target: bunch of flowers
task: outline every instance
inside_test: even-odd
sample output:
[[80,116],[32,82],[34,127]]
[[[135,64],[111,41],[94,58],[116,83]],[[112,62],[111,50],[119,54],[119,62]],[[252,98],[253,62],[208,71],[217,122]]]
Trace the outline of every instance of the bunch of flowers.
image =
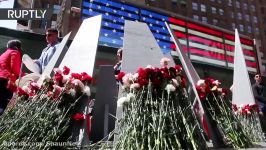
[[185,89],[186,81],[185,77],[181,74],[182,70],[181,66],[177,65],[173,67],[168,67],[169,59],[164,57],[161,61],[162,67],[160,68],[156,68],[149,65],[145,68],[139,68],[135,74],[128,73],[126,74],[122,72],[118,75],[117,80],[121,82],[124,90],[123,95],[117,102],[118,106],[123,108],[123,116],[119,121],[119,134],[117,143],[115,145],[115,149],[197,149],[206,148],[206,143],[195,120],[187,94]]
[[259,116],[258,118],[259,113],[259,109],[257,104],[249,104],[237,106],[236,104],[232,104],[232,108],[236,116],[240,121],[244,129],[244,130],[254,142],[259,142],[263,141],[263,133],[260,125]]
[[245,131],[240,122],[236,117],[233,112],[230,106],[231,106],[230,102],[227,98],[227,93],[228,93],[226,89],[220,87],[221,83],[217,80],[210,78],[208,78],[204,80],[199,80],[196,87],[197,90],[201,101],[207,110],[205,110],[205,116],[207,113],[210,117],[213,123],[215,123],[221,131],[221,135],[223,135],[224,139],[223,139],[225,144],[233,146],[235,148],[240,148],[251,147],[252,145],[252,140],[248,134]]
[[[70,69],[64,66],[63,70],[58,69],[54,69],[54,76],[51,78],[45,77],[43,84],[41,85],[33,81],[30,82],[26,85],[20,88],[17,88],[17,92],[8,108],[2,116],[0,116],[0,145],[5,149],[12,149],[16,148],[23,149],[53,149],[59,147],[52,147],[59,144],[51,145],[51,142],[65,142],[69,141],[70,143],[63,145],[67,147],[75,147],[79,143],[72,143],[76,140],[68,141],[73,139],[68,131],[71,122],[86,120],[86,114],[78,111],[80,106],[85,102],[81,102],[88,99],[90,95],[90,90],[89,85],[93,79],[86,73],[70,73]],[[7,143],[13,143],[11,144],[5,144]]]

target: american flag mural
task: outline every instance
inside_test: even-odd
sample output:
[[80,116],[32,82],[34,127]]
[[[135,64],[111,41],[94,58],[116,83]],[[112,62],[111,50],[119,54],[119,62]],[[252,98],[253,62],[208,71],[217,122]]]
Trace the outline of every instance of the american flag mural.
[[[225,67],[233,67],[234,56],[234,35],[223,32],[191,21],[187,21],[180,18],[176,18],[165,15],[149,10],[141,8],[114,0],[83,0],[82,13],[82,17],[83,19],[101,14],[103,16],[102,27],[100,34],[99,42],[101,45],[118,48],[123,47],[124,25],[124,21],[128,20],[144,22],[148,25],[159,45],[163,53],[171,53],[175,56],[175,45],[171,40],[170,35],[165,25],[166,21],[174,31],[180,42],[184,51],[186,51],[191,60]],[[242,45],[245,56],[247,66],[249,71],[256,72],[257,70],[256,54],[254,48],[253,41],[249,39],[241,38]]]

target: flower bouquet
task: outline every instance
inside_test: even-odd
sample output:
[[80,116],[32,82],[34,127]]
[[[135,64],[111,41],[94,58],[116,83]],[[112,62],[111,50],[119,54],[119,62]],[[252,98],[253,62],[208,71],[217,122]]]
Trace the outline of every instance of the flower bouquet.
[[197,89],[199,96],[201,100],[202,104],[206,106],[208,113],[213,121],[217,124],[220,131],[223,136],[224,140],[223,138],[224,143],[228,146],[232,146],[235,148],[244,148],[253,146],[252,141],[252,140],[247,132],[245,131],[240,122],[236,117],[233,112],[230,106],[231,106],[231,102],[227,99],[227,90],[223,88],[220,88],[220,82],[211,78],[206,78],[208,79],[198,81],[196,89]]
[[237,118],[238,118],[242,125],[244,130],[249,136],[252,140],[254,142],[259,142],[263,141],[263,137],[264,137],[260,124],[259,117],[259,109],[257,104],[251,104],[236,106],[238,105],[233,104],[232,107],[233,110]]
[[87,101],[90,94],[90,89],[88,86],[93,79],[85,72],[80,74],[76,73],[70,73],[70,68],[64,67],[63,71],[54,68],[55,73],[52,79],[48,77],[45,78],[43,84],[39,85],[35,82],[31,82],[27,85],[17,89],[17,93],[2,116],[0,116],[0,141],[1,149],[51,149],[69,147],[74,148],[79,145],[77,139],[69,132],[71,124],[74,122],[78,122],[86,120],[86,113],[80,112],[80,108],[83,104],[85,99]]
[[136,74],[126,73],[120,72],[116,79],[121,82],[123,90],[122,96],[118,101],[118,107],[123,107],[123,116],[118,122],[119,133],[118,140],[115,144],[114,148],[117,149],[206,149],[206,142],[203,137],[192,111],[190,101],[188,100],[187,93],[185,89],[186,83],[185,77],[181,74],[182,68],[178,65],[172,67],[168,67],[169,59],[165,58],[161,59],[162,68],[155,68],[149,65],[145,68],[139,68]]

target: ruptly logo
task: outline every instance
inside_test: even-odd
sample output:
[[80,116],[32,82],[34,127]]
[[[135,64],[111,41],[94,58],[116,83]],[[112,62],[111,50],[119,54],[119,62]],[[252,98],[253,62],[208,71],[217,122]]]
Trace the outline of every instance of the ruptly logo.
[[52,9],[37,8],[31,9],[20,9],[7,8],[3,9],[0,9],[0,20],[43,20],[43,19],[47,20],[51,19],[52,13]]

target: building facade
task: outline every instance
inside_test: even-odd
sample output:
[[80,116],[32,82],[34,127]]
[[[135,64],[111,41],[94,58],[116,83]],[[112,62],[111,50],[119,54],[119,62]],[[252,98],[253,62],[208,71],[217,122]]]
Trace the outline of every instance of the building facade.
[[262,65],[258,67],[265,76],[266,56],[266,1],[264,0],[125,0],[130,3],[135,3],[146,6],[158,8],[164,10],[190,18],[203,23],[213,25],[225,29],[233,31],[236,27],[241,35],[242,34],[254,39],[256,45],[258,60]]

